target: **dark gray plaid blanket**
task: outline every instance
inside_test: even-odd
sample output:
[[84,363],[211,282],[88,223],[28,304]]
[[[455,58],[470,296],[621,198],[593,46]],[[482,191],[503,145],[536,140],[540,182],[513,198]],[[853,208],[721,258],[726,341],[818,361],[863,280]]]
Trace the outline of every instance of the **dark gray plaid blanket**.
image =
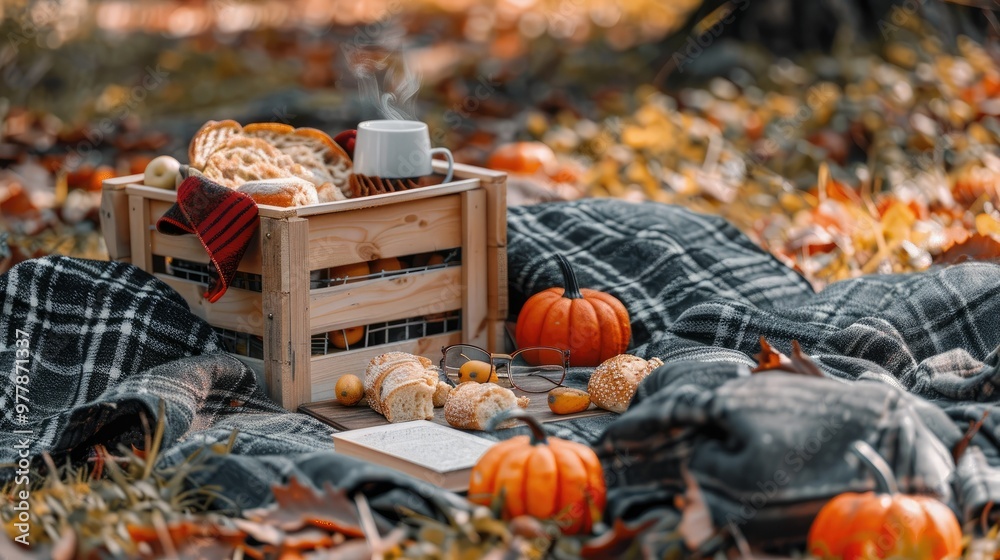
[[[832,285],[817,295],[799,275],[769,256],[723,220],[663,205],[592,200],[509,209],[509,257],[511,308],[515,313],[528,295],[560,282],[552,254],[559,251],[574,264],[583,286],[608,291],[626,303],[632,317],[632,353],[668,362],[644,382],[631,409],[622,416],[552,424],[552,433],[593,444],[603,458],[611,494],[608,515],[630,519],[665,515],[684,486],[681,470],[686,467],[697,480],[718,525],[736,527],[753,540],[801,539],[811,514],[830,496],[848,489],[869,489],[872,483],[859,466],[844,457],[855,438],[870,441],[894,467],[905,489],[936,494],[969,519],[1000,496],[1000,426],[994,413],[956,468],[949,452],[968,424],[996,402],[1000,266],[983,263],[965,264],[914,275],[872,276]],[[366,488],[390,523],[394,504],[407,497],[410,507],[433,491],[420,483],[332,453],[329,428],[307,417],[285,413],[267,400],[244,365],[221,351],[211,328],[189,313],[183,300],[158,280],[128,265],[51,257],[22,263],[0,278],[0,367],[7,373],[0,386],[0,464],[13,465],[18,442],[28,438],[32,457],[43,451],[81,458],[93,444],[141,442],[140,412],[154,418],[160,399],[167,403],[164,461],[175,462],[239,429],[235,448],[195,482],[216,484],[240,506],[254,506],[269,500],[269,485],[294,474],[315,483]],[[750,374],[761,335],[786,354],[796,339],[829,378],[810,378],[780,373]],[[571,384],[585,385],[588,369],[572,371]],[[0,479],[12,476],[10,466],[0,469]]]

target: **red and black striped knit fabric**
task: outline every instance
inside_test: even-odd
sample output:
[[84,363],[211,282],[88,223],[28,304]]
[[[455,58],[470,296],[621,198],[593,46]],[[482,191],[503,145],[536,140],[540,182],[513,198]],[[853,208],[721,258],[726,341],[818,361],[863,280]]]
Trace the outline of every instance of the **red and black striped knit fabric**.
[[156,222],[158,232],[170,235],[180,235],[194,233],[199,238],[211,261],[210,282],[205,297],[213,303],[224,295],[236,274],[238,266],[259,223],[257,204],[248,196],[200,177],[191,176],[179,184],[177,202]]

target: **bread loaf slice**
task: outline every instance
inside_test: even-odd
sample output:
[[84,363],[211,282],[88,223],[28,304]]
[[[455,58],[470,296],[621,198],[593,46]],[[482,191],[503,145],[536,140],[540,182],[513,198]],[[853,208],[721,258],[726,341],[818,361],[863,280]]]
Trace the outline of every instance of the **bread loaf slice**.
[[[510,390],[493,383],[479,383],[472,380],[461,384],[451,390],[444,408],[445,419],[451,425],[458,428],[477,430],[485,430],[491,419],[505,411],[516,407],[527,408],[529,401],[529,397],[518,397]],[[516,424],[516,418],[500,423],[499,428],[507,428]]]
[[200,171],[204,169],[210,156],[231,138],[242,134],[242,127],[238,122],[231,120],[215,121],[209,119],[199,130],[190,141],[188,154],[190,166]]
[[288,177],[298,177],[310,182],[314,186],[318,202],[329,202],[346,199],[350,191],[349,178],[353,165],[350,157],[327,133],[311,128],[296,128],[280,123],[254,123],[243,126],[232,120],[207,122],[193,137],[189,146],[189,162],[191,167],[203,172],[208,178],[230,188],[236,188],[243,182]]
[[373,358],[366,370],[364,386],[369,405],[372,409],[386,417],[389,422],[403,422],[413,420],[433,418],[434,397],[439,381],[437,370],[429,359],[402,352],[390,352]]

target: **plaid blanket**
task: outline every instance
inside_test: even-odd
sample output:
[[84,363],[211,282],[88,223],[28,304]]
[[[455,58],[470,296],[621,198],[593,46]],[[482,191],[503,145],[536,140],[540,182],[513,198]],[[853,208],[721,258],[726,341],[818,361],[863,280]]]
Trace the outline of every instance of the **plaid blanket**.
[[[513,310],[535,292],[562,282],[551,253],[560,252],[572,262],[582,286],[605,290],[622,300],[631,313],[633,338],[629,352],[647,358],[659,355],[667,364],[644,381],[629,411],[604,427],[583,422],[559,427],[562,435],[589,440],[602,457],[610,490],[610,516],[662,518],[685,487],[682,471],[686,467],[700,486],[718,527],[734,526],[752,540],[802,539],[817,508],[838,492],[872,490],[874,482],[861,465],[846,458],[851,442],[866,439],[889,461],[905,490],[935,495],[951,504],[963,519],[972,519],[1000,497],[1000,410],[996,410],[1000,369],[1000,265],[971,262],[918,274],[870,276],[834,284],[816,294],[805,280],[759,248],[722,219],[695,214],[677,207],[612,201],[583,201],[509,210],[509,264]],[[762,336],[787,355],[795,339],[829,379],[779,373],[751,374]],[[992,413],[956,467],[950,452],[969,425],[989,409]],[[585,379],[588,372],[576,371],[575,380]]]
[[[683,487],[681,472],[687,467],[701,487],[718,526],[736,523],[746,535],[778,540],[805,534],[782,521],[794,515],[804,519],[816,504],[841,490],[870,488],[871,481],[858,465],[844,459],[845,447],[855,439],[867,439],[890,461],[906,488],[937,494],[968,519],[1000,496],[1000,430],[994,413],[956,467],[949,452],[968,423],[996,402],[998,326],[1000,266],[972,263],[905,276],[872,276],[835,284],[817,295],[803,278],[771,257],[723,220],[664,205],[591,200],[510,208],[508,248],[512,313],[533,293],[561,282],[552,253],[565,254],[576,270],[582,286],[608,291],[621,299],[632,314],[632,353],[668,362],[643,383],[635,403],[624,415],[551,424],[552,433],[593,444],[605,462],[612,517],[663,516]],[[9,373],[0,384],[0,464],[13,465],[20,431],[27,430],[32,457],[43,451],[80,458],[93,443],[141,442],[139,415],[154,418],[161,399],[167,404],[164,462],[178,461],[208,443],[226,441],[234,427],[240,431],[232,454],[217,458],[218,469],[199,473],[197,483],[213,484],[241,506],[255,506],[270,499],[268,485],[296,473],[301,479],[378,488],[388,521],[401,498],[412,506],[433,492],[414,481],[331,453],[330,428],[302,415],[287,414],[268,401],[242,363],[221,352],[211,327],[189,313],[182,299],[156,279],[128,265],[51,257],[22,263],[0,278],[0,368]],[[829,378],[806,378],[777,373],[749,375],[762,335],[785,353],[796,339]],[[590,370],[574,369],[569,383],[584,386]],[[768,462],[796,451],[788,465]],[[779,470],[789,470],[787,483],[774,478]],[[12,469],[0,468],[0,478],[10,477]],[[503,438],[520,430],[508,430],[493,436]]]
[[[193,473],[190,484],[215,485],[237,508],[255,507],[271,500],[270,486],[293,476],[321,487],[325,481],[346,488],[365,488],[381,521],[391,523],[396,517],[394,504],[403,503],[427,514],[440,514],[424,497],[435,493],[427,485],[332,452],[331,428],[307,416],[289,413],[270,401],[256,383],[256,375],[237,359],[222,351],[212,327],[189,312],[187,303],[164,283],[129,264],[50,257],[22,262],[0,278],[0,368],[7,373],[0,382],[0,482],[13,479],[21,451],[34,460],[30,472],[41,473],[41,452],[84,461],[96,443],[116,450],[118,444],[144,446],[142,415],[150,425],[164,421],[164,449],[160,459],[162,466],[176,465],[195,452],[203,453],[213,444],[226,442],[237,430],[233,453],[210,457],[207,469]],[[159,402],[165,403],[165,414],[158,419]]]

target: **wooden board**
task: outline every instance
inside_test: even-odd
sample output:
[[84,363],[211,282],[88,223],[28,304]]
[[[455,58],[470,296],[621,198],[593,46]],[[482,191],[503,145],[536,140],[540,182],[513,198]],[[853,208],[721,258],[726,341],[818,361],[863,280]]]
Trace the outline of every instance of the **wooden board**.
[[105,240],[108,253],[111,260],[119,260],[130,259],[131,253],[130,228],[128,217],[129,213],[129,199],[127,193],[123,190],[123,186],[117,186],[109,180],[103,185],[100,214],[100,226]]
[[128,218],[129,226],[131,263],[148,272],[153,272],[152,261],[148,202],[140,196],[129,195],[129,213]]
[[309,290],[310,274],[301,265],[307,258],[308,222],[300,217],[284,220],[262,218],[260,233],[262,237],[262,294],[264,315],[264,359],[268,396],[286,410],[295,410],[298,405],[309,400],[309,359],[311,354],[309,331]]
[[333,330],[433,314],[462,308],[463,301],[462,278],[467,264],[398,275],[312,290],[310,297],[309,316],[310,334],[316,334]]
[[[160,256],[171,257],[198,263],[207,264],[209,260],[208,254],[196,236],[192,234],[180,235],[168,235],[152,230],[150,234],[152,254]],[[238,271],[253,274],[260,274],[262,269],[259,229],[252,236],[246,251],[238,266]]]
[[[340,430],[351,430],[387,424],[385,418],[370,408],[364,399],[357,405],[352,407],[343,406],[335,400],[331,400],[304,404],[299,407],[298,411],[309,415]],[[527,410],[536,418],[543,423],[554,422],[614,414],[614,413],[601,409],[592,404],[588,410],[579,413],[566,415],[557,415],[551,412],[548,407],[545,393],[524,393],[515,389],[514,391],[518,396],[527,395],[531,399]],[[444,419],[443,407],[435,409],[435,415],[432,421],[439,424],[450,426]]]
[[483,190],[479,189],[474,191],[469,191],[462,194],[462,217],[463,227],[461,287],[463,315],[462,323],[465,342],[482,347],[489,345],[487,320],[488,312],[488,295],[485,289],[488,283],[487,256],[485,241],[486,233],[485,228],[486,196]]
[[264,320],[262,312],[262,298],[260,293],[236,288],[229,288],[224,296],[214,303],[209,303],[204,296],[207,287],[203,284],[161,273],[153,273],[156,277],[178,292],[188,303],[192,313],[214,326],[239,332],[262,336],[264,332]]
[[461,244],[462,213],[461,194],[454,194],[412,201],[406,204],[387,205],[357,210],[346,214],[340,213],[319,214],[309,217],[309,268],[313,270],[379,259],[454,248]]
[[479,188],[480,182],[474,179],[456,180],[449,183],[428,186],[397,192],[374,195],[326,203],[289,208],[284,208],[269,206],[260,206],[260,216],[267,216],[276,210],[284,213],[291,212],[300,217],[347,211],[393,204],[403,203],[465,191]]

